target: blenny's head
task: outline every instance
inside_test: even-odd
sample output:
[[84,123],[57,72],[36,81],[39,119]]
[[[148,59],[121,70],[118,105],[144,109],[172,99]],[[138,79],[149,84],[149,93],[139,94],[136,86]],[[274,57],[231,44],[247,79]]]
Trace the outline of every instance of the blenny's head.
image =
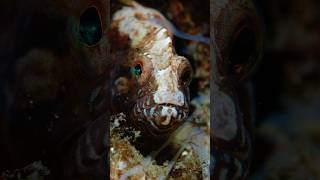
[[137,97],[131,115],[132,119],[137,126],[145,129],[153,135],[162,135],[171,132],[184,122],[189,112],[189,93],[188,86],[191,79],[192,69],[187,59],[176,54],[172,45],[172,41],[166,28],[156,30],[135,49],[133,49],[132,55],[131,68],[137,82]]
[[128,98],[120,98],[124,100],[120,105],[122,109],[126,109],[127,113],[130,117],[130,122],[132,122],[136,128],[153,136],[160,136],[167,135],[174,130],[186,120],[189,112],[189,91],[188,86],[191,80],[192,72],[192,67],[187,59],[176,54],[172,45],[172,40],[168,32],[164,27],[160,29],[155,29],[138,45],[130,49],[127,60],[126,69],[130,70],[130,76],[120,77],[115,81],[115,91],[118,92],[122,87],[126,87],[126,92]]

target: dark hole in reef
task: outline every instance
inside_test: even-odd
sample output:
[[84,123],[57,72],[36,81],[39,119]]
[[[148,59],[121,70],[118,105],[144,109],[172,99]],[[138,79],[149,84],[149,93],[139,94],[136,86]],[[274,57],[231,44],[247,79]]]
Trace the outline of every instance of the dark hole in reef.
[[97,43],[98,43],[102,36],[102,33],[101,22],[99,14],[96,8],[94,7],[90,7],[81,15],[80,20],[80,35],[82,39],[82,41],[88,45],[93,45]]
[[239,66],[244,66],[251,62],[248,62],[253,54],[256,52],[256,41],[255,34],[252,30],[247,27],[245,27],[238,33],[237,33],[231,48],[229,59],[231,64],[231,72],[235,74],[235,72]]
[[162,150],[156,158],[155,160],[156,160],[157,165],[163,165],[166,161],[171,162],[169,161],[173,160],[174,156],[175,156],[179,149],[173,145],[171,144],[170,143],[167,147]]

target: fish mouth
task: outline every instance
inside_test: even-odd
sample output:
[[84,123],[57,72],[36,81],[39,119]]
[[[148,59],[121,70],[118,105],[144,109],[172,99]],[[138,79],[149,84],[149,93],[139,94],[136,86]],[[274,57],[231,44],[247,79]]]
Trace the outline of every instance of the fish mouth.
[[136,125],[139,129],[143,126],[142,128],[147,130],[153,135],[157,136],[170,133],[177,129],[185,120],[187,118],[189,111],[188,106],[180,106],[169,104],[163,103],[165,104],[156,104],[150,100],[151,99],[149,96],[141,99],[135,104],[132,113],[133,119]]

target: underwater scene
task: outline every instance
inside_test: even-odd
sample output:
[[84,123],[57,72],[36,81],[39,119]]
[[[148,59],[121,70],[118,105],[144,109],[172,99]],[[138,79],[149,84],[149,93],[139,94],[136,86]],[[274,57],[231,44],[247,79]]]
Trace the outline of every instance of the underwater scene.
[[91,179],[100,180],[176,180],[236,180],[240,179],[259,180],[315,180],[320,179],[320,89],[320,2],[311,0],[98,0],[0,0],[0,180],[86,180]]

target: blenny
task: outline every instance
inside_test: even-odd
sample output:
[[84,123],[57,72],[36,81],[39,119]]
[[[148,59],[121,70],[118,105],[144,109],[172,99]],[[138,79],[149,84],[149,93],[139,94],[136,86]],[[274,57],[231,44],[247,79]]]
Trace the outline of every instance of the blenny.
[[[141,130],[157,137],[166,137],[185,121],[189,111],[189,101],[188,86],[192,72],[191,66],[186,58],[177,55],[172,45],[172,35],[185,38],[190,36],[184,36],[159,12],[154,9],[145,7],[131,0],[130,5],[122,8],[114,14],[111,25],[114,32],[114,40],[110,40],[115,47],[128,48],[121,56],[126,54],[125,58],[115,58],[121,65],[114,69],[122,73],[115,75],[115,84],[113,91],[115,104],[122,104],[118,109],[125,108],[135,126]],[[211,104],[210,145],[211,152],[210,177],[214,179],[243,179],[247,176],[252,152],[251,123],[253,118],[252,105],[252,98],[250,94],[250,83],[246,80],[255,68],[261,55],[262,45],[262,35],[261,24],[252,2],[248,0],[224,1],[210,1],[211,10],[210,15],[211,41],[206,38],[186,38],[206,43],[211,42],[212,61],[211,92]],[[191,126],[182,136],[182,140],[196,145],[201,153],[201,148],[206,142],[191,139],[185,134],[202,133],[205,137],[207,132],[202,132],[196,127]],[[126,91],[122,91],[124,83]],[[131,73],[124,73],[131,69]]]
[[[183,123],[187,117],[189,112],[189,102],[190,102],[188,86],[191,80],[192,72],[192,68],[189,62],[185,57],[177,55],[173,46],[172,36],[174,32],[166,26],[169,21],[159,12],[153,9],[145,7],[133,1],[131,6],[126,6],[114,13],[112,21],[111,28],[117,36],[112,36],[111,41],[114,47],[121,47],[121,43],[128,47],[125,54],[120,55],[124,58],[117,57],[115,61],[118,66],[114,70],[114,85],[112,91],[115,106],[120,103],[122,105],[117,109],[125,109],[135,127],[153,136],[167,136]],[[127,86],[124,92],[122,86]],[[119,48],[114,51],[119,53]],[[119,41],[121,39],[126,41]]]

